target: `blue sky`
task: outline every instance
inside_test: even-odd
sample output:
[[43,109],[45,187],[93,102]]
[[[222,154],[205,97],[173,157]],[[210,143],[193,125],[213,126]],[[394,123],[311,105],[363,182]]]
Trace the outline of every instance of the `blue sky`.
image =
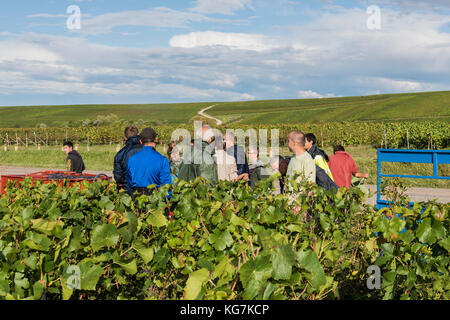
[[[140,103],[222,101],[273,99],[311,98],[444,90],[450,90],[450,0],[354,0],[192,0],[188,1],[98,0],[49,0],[31,1],[17,0],[3,3],[0,9],[0,106],[16,105]],[[68,30],[66,21],[71,17],[66,10],[73,4],[81,9],[81,30]],[[375,4],[380,10],[380,28],[370,31],[366,22],[374,17],[366,9]]]

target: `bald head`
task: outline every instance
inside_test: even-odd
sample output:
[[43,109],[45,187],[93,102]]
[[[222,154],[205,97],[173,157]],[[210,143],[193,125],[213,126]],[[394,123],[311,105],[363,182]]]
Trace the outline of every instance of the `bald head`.
[[303,132],[299,131],[294,131],[289,134],[289,139],[293,141],[294,143],[300,145],[298,146],[304,147],[305,145],[305,135]]
[[305,152],[305,135],[303,132],[299,131],[294,131],[289,134],[288,141],[289,139],[288,144],[289,148],[295,155],[299,155]]

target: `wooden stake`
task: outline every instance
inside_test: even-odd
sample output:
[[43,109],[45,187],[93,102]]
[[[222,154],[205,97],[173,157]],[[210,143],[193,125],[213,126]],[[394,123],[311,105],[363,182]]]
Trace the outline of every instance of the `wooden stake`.
[[409,138],[409,133],[408,128],[406,132],[407,134],[407,148],[410,149]]

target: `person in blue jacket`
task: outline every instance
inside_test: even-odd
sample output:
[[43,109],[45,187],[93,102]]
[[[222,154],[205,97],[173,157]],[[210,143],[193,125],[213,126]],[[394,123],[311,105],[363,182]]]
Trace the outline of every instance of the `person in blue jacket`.
[[[150,190],[146,188],[151,185],[155,185],[158,188],[165,185],[171,185],[171,173],[168,159],[156,151],[157,138],[157,134],[153,128],[144,128],[140,134],[140,141],[143,146],[142,150],[129,158],[127,168],[127,177],[129,193],[134,197],[141,194],[149,194]],[[169,192],[168,198],[170,198],[170,194]]]

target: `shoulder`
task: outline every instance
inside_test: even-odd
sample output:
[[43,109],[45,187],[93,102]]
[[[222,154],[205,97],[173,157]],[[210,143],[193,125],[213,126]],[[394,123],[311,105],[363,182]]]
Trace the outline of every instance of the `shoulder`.
[[128,164],[133,163],[133,162],[138,160],[139,158],[139,156],[140,152],[137,152],[133,154],[129,154],[128,163]]
[[157,159],[164,163],[167,163],[165,162],[169,163],[169,161],[167,157],[155,150],[156,157],[159,158]]

